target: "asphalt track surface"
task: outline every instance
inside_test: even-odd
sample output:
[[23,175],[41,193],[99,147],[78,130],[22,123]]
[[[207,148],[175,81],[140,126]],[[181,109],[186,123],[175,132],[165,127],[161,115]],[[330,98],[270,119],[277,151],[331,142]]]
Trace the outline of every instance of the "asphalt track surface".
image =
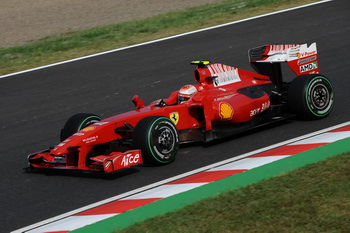
[[[350,36],[350,2],[345,0],[337,0],[330,2],[202,32],[74,62],[0,79],[0,92],[1,106],[0,111],[1,127],[0,136],[1,192],[0,205],[1,209],[0,232],[8,232],[125,192],[216,162],[334,125],[349,121],[349,83],[350,64],[349,60]],[[67,118],[76,113],[83,112],[92,112],[107,117],[133,109],[131,99],[134,94],[138,94],[148,103],[157,98],[166,98],[169,93],[185,84],[194,82],[192,77],[193,67],[188,64],[192,60],[210,60],[250,70],[247,55],[247,49],[261,45],[273,43],[311,43],[317,41],[321,72],[331,79],[336,91],[336,104],[333,112],[328,118],[317,121],[290,121],[257,130],[211,144],[197,144],[183,147],[179,152],[175,162],[166,166],[158,167],[141,167],[129,170],[108,178],[99,176],[58,173],[43,174],[39,173],[26,173],[21,170],[26,166],[26,156],[30,153],[59,143],[59,133]]]

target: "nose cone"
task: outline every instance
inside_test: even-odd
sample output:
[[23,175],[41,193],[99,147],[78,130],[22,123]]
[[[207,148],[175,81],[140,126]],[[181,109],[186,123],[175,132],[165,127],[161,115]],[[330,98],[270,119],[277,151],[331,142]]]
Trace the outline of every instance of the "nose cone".
[[77,150],[81,145],[86,135],[83,133],[78,132],[60,143],[58,145],[51,149],[50,154],[57,155],[61,155],[66,154],[74,150]]

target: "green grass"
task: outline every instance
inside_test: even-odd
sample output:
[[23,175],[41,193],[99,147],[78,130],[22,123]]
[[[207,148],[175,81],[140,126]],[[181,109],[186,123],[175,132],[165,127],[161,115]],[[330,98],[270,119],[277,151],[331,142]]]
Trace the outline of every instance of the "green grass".
[[184,11],[176,11],[141,20],[138,20],[81,31],[52,36],[41,39],[37,41],[33,41],[21,46],[6,48],[0,48],[0,75],[6,74],[18,71],[32,68],[57,62],[130,45],[165,37],[206,27],[233,21],[295,6],[316,1],[314,0],[229,0],[221,3],[192,8]]
[[322,162],[313,164],[297,169],[292,172],[257,183],[237,190],[222,194],[188,206],[180,210],[141,222],[119,232],[125,233],[130,232],[299,232],[350,232],[350,171],[349,167],[350,161],[350,153],[330,158]]

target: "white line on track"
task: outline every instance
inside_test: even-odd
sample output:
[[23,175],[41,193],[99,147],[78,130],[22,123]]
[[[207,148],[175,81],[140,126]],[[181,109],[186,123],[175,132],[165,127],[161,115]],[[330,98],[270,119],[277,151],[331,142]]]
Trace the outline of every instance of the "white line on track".
[[60,62],[47,65],[26,70],[13,73],[0,76],[0,79],[17,75],[30,72],[47,68],[64,64],[77,61],[94,57],[115,52],[146,45],[156,43],[158,42],[167,40],[184,36],[196,33],[214,29],[244,22],[256,19],[273,15],[290,11],[307,7],[315,5],[333,1],[334,0],[324,0],[317,2],[308,4],[287,9],[269,13],[244,19],[223,24],[210,27],[197,30],[176,35],[168,37],[150,41],[138,44],[120,48],[99,53],[86,56],[73,59]]
[[114,201],[127,198],[128,197],[151,189],[171,182],[189,176],[211,169],[246,158],[247,157],[289,144],[295,143],[299,141],[304,140],[345,126],[350,125],[350,121],[343,123],[305,135],[288,140],[266,147],[231,158],[188,172],[145,186],[104,200],[100,201],[78,209],[74,210],[52,218],[31,225],[14,231],[11,233],[22,233],[41,226],[60,220],[79,213]]

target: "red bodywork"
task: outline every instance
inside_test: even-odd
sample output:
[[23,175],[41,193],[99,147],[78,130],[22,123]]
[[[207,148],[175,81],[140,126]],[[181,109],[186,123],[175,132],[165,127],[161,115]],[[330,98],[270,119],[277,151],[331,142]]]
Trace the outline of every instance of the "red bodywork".
[[[109,154],[100,154],[87,158],[88,153],[96,146],[132,137],[132,131],[117,129],[133,128],[142,119],[149,116],[165,116],[172,120],[180,134],[180,142],[192,141],[191,132],[210,132],[214,126],[248,122],[271,107],[270,96],[266,93],[253,98],[239,90],[250,87],[272,84],[270,77],[256,73],[221,64],[201,64],[194,70],[197,92],[187,101],[181,104],[177,104],[177,97],[178,91],[173,92],[165,101],[166,106],[158,106],[159,101],[155,101],[146,107],[137,95],[133,99],[135,110],[113,116],[88,126],[65,140],[53,148],[37,153],[28,156],[31,168],[45,168],[70,169],[111,172],[143,163],[142,158],[142,151],[137,148],[115,151]],[[273,48],[266,46],[264,54],[268,54]],[[290,65],[294,67],[299,60],[294,60]],[[309,56],[316,56],[314,53]],[[308,57],[304,55],[304,59]]]

